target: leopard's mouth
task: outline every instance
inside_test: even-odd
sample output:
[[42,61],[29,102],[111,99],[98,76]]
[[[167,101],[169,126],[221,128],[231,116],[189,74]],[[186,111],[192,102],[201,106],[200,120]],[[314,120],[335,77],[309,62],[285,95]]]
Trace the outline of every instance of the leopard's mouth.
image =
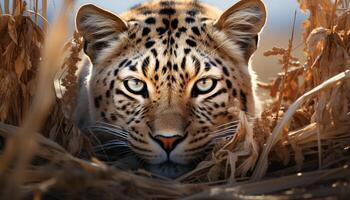
[[152,173],[156,174],[157,175],[169,178],[177,178],[186,173],[190,171],[195,168],[196,165],[194,164],[190,164],[184,165],[176,163],[169,161],[166,162],[158,164],[145,164],[144,168]]

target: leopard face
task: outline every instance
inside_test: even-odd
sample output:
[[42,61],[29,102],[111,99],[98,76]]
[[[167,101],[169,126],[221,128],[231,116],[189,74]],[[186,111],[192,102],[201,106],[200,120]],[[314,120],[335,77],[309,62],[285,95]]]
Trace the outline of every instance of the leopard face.
[[153,1],[135,7],[120,16],[115,15],[92,5],[86,5],[80,8],[77,17],[77,29],[83,35],[85,42],[85,51],[92,63],[92,67],[89,83],[90,112],[94,121],[107,126],[110,134],[106,142],[119,151],[120,147],[127,147],[145,168],[156,174],[174,178],[191,169],[208,154],[213,144],[219,139],[233,133],[234,125],[233,121],[237,119],[237,114],[227,112],[232,107],[254,115],[255,109],[255,100],[253,88],[252,75],[248,67],[248,62],[257,45],[257,36],[264,24],[266,15],[263,3],[259,0],[243,0],[222,13],[211,7],[191,0],[178,0],[176,1]]

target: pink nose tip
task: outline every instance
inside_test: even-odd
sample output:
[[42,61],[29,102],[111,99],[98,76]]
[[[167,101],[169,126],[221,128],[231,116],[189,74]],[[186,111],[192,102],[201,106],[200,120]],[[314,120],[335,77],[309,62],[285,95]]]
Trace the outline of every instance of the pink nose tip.
[[172,136],[168,137],[164,136],[156,136],[155,139],[162,147],[165,151],[169,153],[171,151],[175,148],[178,143],[182,141],[183,138],[179,136]]

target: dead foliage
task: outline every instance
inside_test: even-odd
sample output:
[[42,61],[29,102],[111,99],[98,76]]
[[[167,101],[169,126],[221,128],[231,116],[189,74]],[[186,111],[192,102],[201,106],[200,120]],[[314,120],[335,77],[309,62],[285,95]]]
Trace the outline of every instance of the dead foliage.
[[[268,56],[281,56],[282,72],[270,83],[259,85],[270,92],[272,103],[266,104],[260,116],[252,119],[240,111],[233,108],[228,111],[239,113],[238,129],[232,138],[218,142],[212,153],[192,171],[175,180],[160,179],[145,171],[127,172],[106,165],[95,158],[83,159],[89,149],[89,144],[70,120],[70,113],[74,109],[77,90],[76,72],[82,45],[79,35],[75,33],[71,43],[63,47],[66,30],[67,19],[65,13],[69,11],[71,1],[66,1],[65,8],[47,30],[47,24],[38,27],[38,17],[46,17],[46,1],[42,1],[42,14],[38,14],[38,0],[34,1],[34,11],[30,12],[23,1],[15,1],[11,15],[8,1],[5,0],[0,20],[0,46],[2,54],[0,60],[0,122],[0,144],[3,148],[0,158],[0,183],[1,195],[8,198],[43,199],[164,199],[175,198],[198,199],[208,198],[213,199],[283,199],[335,197],[342,198],[349,196],[350,126],[350,9],[350,0],[321,0],[315,1],[299,0],[301,9],[310,15],[308,20],[303,24],[306,62],[302,64],[293,54],[293,40],[294,28],[287,48],[276,47],[264,54]],[[64,76],[59,79],[64,91],[58,100],[53,98],[53,87],[54,73],[58,70],[59,66],[63,66]],[[52,39],[44,43],[45,36]]]

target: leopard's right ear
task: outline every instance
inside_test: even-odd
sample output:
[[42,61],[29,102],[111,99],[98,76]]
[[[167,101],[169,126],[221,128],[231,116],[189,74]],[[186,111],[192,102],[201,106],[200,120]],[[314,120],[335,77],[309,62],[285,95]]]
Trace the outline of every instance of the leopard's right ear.
[[97,58],[101,50],[105,48],[109,47],[110,43],[114,41],[118,40],[118,35],[123,32],[127,30],[127,23],[116,15],[105,10],[95,6],[91,4],[87,4],[82,6],[79,10],[76,17],[76,27],[79,33],[81,33],[84,39],[84,51],[90,58],[93,62]]
[[227,34],[228,39],[236,43],[241,49],[244,53],[245,59],[248,61],[253,53],[257,49],[258,37],[259,33],[262,29],[266,21],[266,15],[267,15],[265,6],[262,0],[241,0],[232,6],[223,13],[217,21],[215,25],[219,30]]

